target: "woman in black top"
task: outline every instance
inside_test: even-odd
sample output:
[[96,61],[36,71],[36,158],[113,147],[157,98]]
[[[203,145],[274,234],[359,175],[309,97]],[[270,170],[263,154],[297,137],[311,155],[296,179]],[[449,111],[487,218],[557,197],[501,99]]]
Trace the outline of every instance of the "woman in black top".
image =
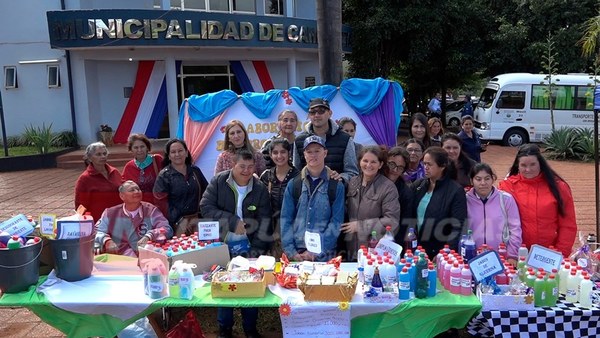
[[271,205],[273,213],[274,239],[274,243],[271,254],[275,257],[280,257],[282,252],[280,233],[280,214],[285,190],[288,184],[294,177],[298,175],[299,171],[290,164],[291,145],[287,139],[283,138],[275,138],[268,145],[269,155],[275,166],[266,170],[261,174],[260,179],[267,188],[271,198]]

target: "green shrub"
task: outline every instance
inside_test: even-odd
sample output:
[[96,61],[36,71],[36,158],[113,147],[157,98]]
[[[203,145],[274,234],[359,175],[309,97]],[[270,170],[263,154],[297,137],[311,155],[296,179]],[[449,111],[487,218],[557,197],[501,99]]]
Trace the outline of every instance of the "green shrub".
[[25,145],[25,143],[21,136],[11,136],[7,137],[7,145],[9,148],[23,146]]
[[75,147],[78,145],[78,141],[76,135],[71,131],[61,131],[63,132],[56,133],[53,138],[52,146],[57,147]]
[[578,145],[579,134],[575,130],[574,128],[562,127],[554,131],[543,140],[546,146],[546,154],[548,154],[550,158],[557,159],[578,159],[579,157],[575,150]]
[[44,123],[40,128],[39,126],[35,127],[31,124],[30,126],[25,128],[25,132],[23,134],[23,138],[27,144],[36,148],[40,154],[44,154],[48,153],[53,143],[54,135],[51,130],[52,126],[52,122],[47,128]]

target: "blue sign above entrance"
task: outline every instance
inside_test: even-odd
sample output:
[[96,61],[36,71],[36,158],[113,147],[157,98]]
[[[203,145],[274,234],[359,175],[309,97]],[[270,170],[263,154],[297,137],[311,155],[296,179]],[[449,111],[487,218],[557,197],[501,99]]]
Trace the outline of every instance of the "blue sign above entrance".
[[[75,11],[51,11],[47,13],[49,35],[52,48],[64,49],[85,47],[120,46],[213,46],[238,47],[318,48],[316,21],[296,18],[247,15],[207,12],[150,10],[77,10]],[[343,51],[349,51],[349,27],[343,26]]]

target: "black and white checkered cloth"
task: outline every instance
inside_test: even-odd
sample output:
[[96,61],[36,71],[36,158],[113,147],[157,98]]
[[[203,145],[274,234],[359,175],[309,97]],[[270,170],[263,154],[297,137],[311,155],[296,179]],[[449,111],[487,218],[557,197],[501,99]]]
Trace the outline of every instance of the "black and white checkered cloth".
[[483,311],[469,322],[467,329],[470,334],[479,337],[517,337],[521,336],[540,337],[600,337],[600,310],[596,307],[591,309],[579,308],[577,304],[567,303],[562,296],[556,307],[544,307],[529,311]]

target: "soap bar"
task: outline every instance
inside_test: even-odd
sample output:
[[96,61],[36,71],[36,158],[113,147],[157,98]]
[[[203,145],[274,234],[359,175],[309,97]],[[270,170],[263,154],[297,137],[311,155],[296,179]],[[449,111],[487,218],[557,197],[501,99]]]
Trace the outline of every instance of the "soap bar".
[[337,277],[335,284],[347,284],[349,275],[348,272],[344,271],[339,271]]
[[324,285],[334,285],[335,281],[335,277],[333,276],[323,276],[321,280],[321,284]]

